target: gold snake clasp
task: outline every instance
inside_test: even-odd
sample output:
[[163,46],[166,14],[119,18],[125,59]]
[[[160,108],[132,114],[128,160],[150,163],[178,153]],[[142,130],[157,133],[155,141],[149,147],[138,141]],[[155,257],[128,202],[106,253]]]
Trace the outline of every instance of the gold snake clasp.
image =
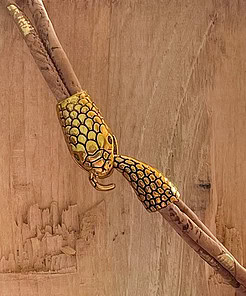
[[105,178],[112,174],[113,168],[114,154],[117,154],[118,148],[117,142],[115,137],[108,126],[105,122],[99,110],[93,102],[86,91],[82,91],[62,101],[57,104],[57,114],[62,127],[66,142],[73,158],[79,166],[89,172],[89,180],[95,189],[104,191],[115,189],[115,184],[104,185],[99,183],[97,179]]
[[105,122],[99,110],[93,102],[86,91],[82,91],[57,104],[57,112],[69,150],[77,164],[89,173],[89,180],[95,189],[104,191],[114,189],[116,184],[103,185],[99,183],[98,179],[106,178],[112,174],[114,168],[124,176],[133,188],[140,201],[149,212],[154,212],[166,207],[170,203],[178,201],[179,197],[179,193],[173,184],[157,170],[150,166],[131,157],[118,155],[118,146],[116,138],[113,134],[108,126]]
[[180,195],[175,186],[160,172],[156,169],[142,162],[128,156],[116,155],[114,162],[114,166],[127,180],[130,184],[134,190],[138,198],[143,204],[147,211],[154,212],[166,207],[171,203],[179,200]]

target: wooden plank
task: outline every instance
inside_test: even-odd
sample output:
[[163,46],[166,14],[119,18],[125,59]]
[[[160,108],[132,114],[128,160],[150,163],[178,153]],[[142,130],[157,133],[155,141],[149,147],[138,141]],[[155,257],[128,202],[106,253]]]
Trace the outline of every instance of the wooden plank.
[[[242,193],[245,188],[244,176],[245,176],[245,143],[246,112],[245,89],[245,73],[244,69],[245,59],[244,48],[245,50],[245,22],[244,13],[246,9],[246,4],[242,1],[234,3],[228,1],[226,6],[222,4],[221,12],[216,34],[217,40],[213,39],[214,46],[214,57],[217,63],[217,68],[215,72],[214,85],[209,94],[209,104],[212,117],[212,142],[211,146],[212,150],[211,161],[212,165],[213,203],[213,216],[215,221],[217,236],[242,264],[245,261],[246,243],[246,234],[244,228],[244,220],[245,206]],[[219,281],[218,277],[215,279],[211,278],[211,281]]]
[[[245,85],[245,18],[246,4],[242,1],[161,1],[134,0],[116,1],[50,1],[45,3],[58,35],[81,83],[90,93],[118,138],[121,153],[137,158],[152,165],[162,171],[178,186],[185,201],[206,223],[241,262],[245,256],[246,235],[243,226],[245,207],[243,202],[245,162],[245,128],[246,124]],[[114,191],[106,193],[97,192],[89,185],[87,174],[76,166],[69,155],[56,117],[55,101],[47,88],[18,32],[6,11],[0,8],[0,50],[2,54],[0,88],[2,96],[0,112],[2,121],[0,155],[2,173],[0,175],[0,259],[0,285],[1,295],[63,295],[138,296],[235,295],[233,289],[224,284],[221,280],[177,235],[158,214],[147,214],[128,185],[117,172],[110,178],[118,185]],[[63,249],[54,244],[55,237],[49,245],[49,250],[69,256],[76,256],[75,270],[61,274],[61,265],[54,263],[53,274],[41,273],[40,269],[34,274],[34,258],[24,274],[24,262],[17,264],[17,251],[25,253],[25,245],[18,236],[18,226],[23,222],[31,229],[37,228],[50,230],[53,226],[47,212],[53,200],[57,206],[55,222],[76,231],[76,242],[69,246],[77,252],[73,255],[68,253],[72,250],[67,248],[69,239],[63,241]],[[27,250],[35,257],[38,249],[34,234],[32,247]],[[76,211],[64,211],[72,205]]]

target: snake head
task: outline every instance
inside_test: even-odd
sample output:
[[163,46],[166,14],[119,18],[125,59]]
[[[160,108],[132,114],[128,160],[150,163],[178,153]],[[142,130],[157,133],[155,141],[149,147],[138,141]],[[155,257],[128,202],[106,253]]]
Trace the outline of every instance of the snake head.
[[104,185],[98,183],[97,179],[105,178],[111,175],[113,171],[114,155],[118,153],[118,149],[117,140],[104,120],[99,110],[90,98],[86,91],[83,91],[70,97],[59,103],[58,102],[57,108],[58,116],[63,129],[63,132],[71,154],[78,165],[89,172],[89,180],[96,189],[101,190],[109,190],[115,188],[114,184]]
[[113,171],[114,156],[114,152],[117,151],[117,143],[115,137],[106,126],[101,128],[102,131],[103,132],[95,136],[95,140],[88,140],[86,144],[86,152],[82,151],[71,151],[77,163],[90,173],[96,176],[101,179],[107,177],[111,175]]

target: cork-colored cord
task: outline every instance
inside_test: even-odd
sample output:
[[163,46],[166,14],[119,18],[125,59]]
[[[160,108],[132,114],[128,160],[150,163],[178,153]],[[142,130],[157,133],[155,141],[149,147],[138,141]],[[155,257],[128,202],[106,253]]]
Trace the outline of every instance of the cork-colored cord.
[[13,0],[1,0],[8,9],[20,31],[33,57],[49,87],[58,101],[57,110],[59,118],[69,150],[77,163],[89,173],[89,180],[94,187],[99,190],[106,190],[113,189],[113,187],[99,184],[97,178],[104,178],[109,176],[114,169],[118,170],[126,179],[134,189],[138,197],[148,211],[153,212],[158,211],[162,216],[198,255],[211,266],[232,286],[242,294],[246,294],[246,271],[233,256],[218,240],[196,215],[180,198],[178,191],[168,179],[157,170],[133,158],[119,155],[117,142],[116,138],[104,120],[99,110],[86,92],[82,90],[77,78],[67,57],[64,52],[41,0],[27,0],[27,5],[32,14],[35,27]]
[[45,8],[42,0],[27,0],[27,5],[33,17],[34,23],[39,36],[45,47],[57,70],[70,95],[72,95],[82,90],[80,83],[77,77],[74,72],[69,60],[58,39],[52,24]]
[[58,100],[62,100],[66,98],[70,95],[60,76],[55,67],[53,62],[43,44],[36,30],[26,15],[14,1],[7,1],[6,5],[7,9],[12,17],[23,37],[41,73],[52,92],[57,99]]

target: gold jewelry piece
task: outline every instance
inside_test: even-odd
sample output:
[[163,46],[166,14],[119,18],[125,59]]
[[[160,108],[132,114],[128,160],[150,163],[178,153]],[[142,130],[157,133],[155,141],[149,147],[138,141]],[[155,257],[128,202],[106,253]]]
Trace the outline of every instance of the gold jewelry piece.
[[89,172],[89,180],[95,189],[105,191],[115,189],[115,184],[104,185],[99,183],[98,179],[106,178],[112,174],[114,168],[121,172],[133,188],[139,199],[143,204],[146,209],[150,212],[154,212],[165,207],[170,203],[178,201],[180,195],[174,185],[157,170],[148,165],[130,157],[118,155],[118,146],[116,138],[104,120],[99,110],[88,95],[86,91],[82,91],[57,104],[57,112],[69,150],[77,164],[84,169]]
[[146,209],[150,212],[154,212],[161,209],[166,207],[170,203],[178,201],[180,195],[175,186],[157,170],[148,165],[130,157],[117,155],[114,160],[114,166],[117,170],[123,174],[133,188],[140,201],[141,201]]
[[99,110],[92,101],[92,100],[85,90],[68,98],[57,104],[57,112],[69,150],[77,164],[84,169],[89,172],[89,179],[92,185],[98,190],[108,191],[115,188],[115,184],[104,185],[98,183],[98,178],[104,178],[111,175],[113,168],[114,154],[118,149],[116,139],[108,126],[105,122]]

